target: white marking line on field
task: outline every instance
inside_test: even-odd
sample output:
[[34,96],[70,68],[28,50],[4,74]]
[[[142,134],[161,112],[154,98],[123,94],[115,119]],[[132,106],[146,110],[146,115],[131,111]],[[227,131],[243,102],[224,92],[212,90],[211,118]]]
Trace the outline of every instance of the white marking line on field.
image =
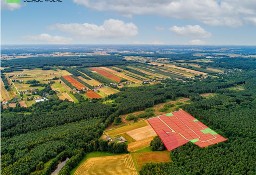
[[[176,116],[175,115],[171,117],[176,117],[176,119],[178,119],[181,123],[182,121],[183,126],[184,125],[191,130],[194,134],[198,136],[199,141],[204,142],[208,142],[217,138],[216,136],[215,138],[215,136],[211,134],[214,138],[203,141],[199,139],[202,138],[196,133],[194,133],[196,132],[192,129],[180,119]],[[169,125],[160,118],[160,116],[157,116],[158,119],[163,123],[170,129],[171,129],[172,132],[176,133]],[[185,139],[185,140],[190,141],[190,139],[188,139],[180,133],[178,133],[179,135]]]
[[[209,139],[204,141],[200,140],[202,142],[207,142],[215,139],[218,138],[214,136],[216,135],[210,134],[215,138]],[[175,117],[179,120],[185,125],[191,130],[198,136],[194,131],[195,130],[193,130],[184,123],[183,123],[184,122],[180,120],[182,119],[180,119],[175,116]],[[200,121],[199,120],[199,122],[200,122]],[[197,123],[197,125],[198,125],[198,124]],[[208,126],[207,125],[207,127],[208,127]],[[199,137],[200,139],[200,136]]]

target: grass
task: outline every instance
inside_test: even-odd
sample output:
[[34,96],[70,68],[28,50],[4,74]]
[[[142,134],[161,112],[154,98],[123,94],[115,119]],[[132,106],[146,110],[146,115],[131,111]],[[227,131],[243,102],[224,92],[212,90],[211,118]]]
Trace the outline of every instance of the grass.
[[62,82],[61,84],[59,80],[56,80],[54,84],[53,83],[51,87],[56,90],[60,92],[61,93],[66,93],[73,99],[74,103],[78,103],[79,102],[74,96],[71,92],[70,94],[71,89],[66,85]]
[[148,152],[152,152],[152,150],[150,146],[143,148],[139,150],[135,151],[135,153],[141,153]]
[[134,142],[136,140],[134,139],[126,133],[122,133],[124,134],[119,135],[122,136],[126,139],[128,143]]
[[116,128],[114,128],[110,130],[105,131],[106,134],[112,137],[119,135],[124,133],[138,128],[143,127],[149,125],[143,120],[141,120],[135,123],[132,123],[127,125]]

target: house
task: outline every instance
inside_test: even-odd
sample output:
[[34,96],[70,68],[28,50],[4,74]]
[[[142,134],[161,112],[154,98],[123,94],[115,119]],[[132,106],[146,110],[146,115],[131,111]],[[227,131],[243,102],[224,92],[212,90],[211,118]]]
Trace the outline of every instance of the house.
[[49,100],[48,99],[44,97],[42,98],[36,99],[35,101],[36,103],[45,101]]

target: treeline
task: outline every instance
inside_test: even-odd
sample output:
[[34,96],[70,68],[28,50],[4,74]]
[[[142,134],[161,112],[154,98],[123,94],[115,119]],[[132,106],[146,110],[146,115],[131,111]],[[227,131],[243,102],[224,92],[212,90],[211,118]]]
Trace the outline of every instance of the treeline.
[[[5,117],[5,113],[2,114],[2,120],[5,125],[1,129],[2,137],[9,137],[20,134],[29,132],[34,131],[48,127],[55,127],[66,123],[75,122],[84,119],[94,118],[101,117],[107,117],[111,113],[111,109],[109,106],[99,103],[91,103],[87,102],[76,104],[71,103],[65,109],[53,110],[58,108],[53,104],[57,104],[53,101],[48,99],[48,101],[41,103],[45,105],[45,109],[40,112],[40,108],[36,111],[35,111],[30,115],[25,115],[16,119],[16,114],[8,114],[8,117]],[[51,109],[50,105],[54,105]],[[36,106],[33,107],[36,108]]]
[[229,58],[223,58],[217,59],[213,62],[208,64],[211,65],[214,67],[218,67],[228,69],[234,69],[234,68],[246,70],[256,70],[256,59],[248,58],[231,58],[227,57]]
[[10,88],[10,86],[6,77],[2,72],[1,74],[1,78],[4,84],[4,88],[8,91]]
[[41,68],[45,69],[46,67],[63,66],[78,66],[91,67],[106,66],[121,65],[126,64],[126,60],[122,59],[122,57],[121,56],[113,55],[98,55],[94,56],[72,56],[54,57],[54,60],[53,57],[33,57],[24,59],[20,59],[2,60],[2,65],[3,67],[7,67],[9,68],[3,70],[4,72],[8,71],[14,71],[22,69],[28,69]]
[[59,175],[70,175],[70,172],[75,168],[88,152],[96,151],[109,152],[118,154],[123,153],[127,153],[127,144],[124,143],[110,142],[103,140],[97,140],[90,142],[91,143],[85,145],[85,148],[79,149],[81,150],[74,151],[74,155],[69,159],[65,165],[61,170],[59,173]]

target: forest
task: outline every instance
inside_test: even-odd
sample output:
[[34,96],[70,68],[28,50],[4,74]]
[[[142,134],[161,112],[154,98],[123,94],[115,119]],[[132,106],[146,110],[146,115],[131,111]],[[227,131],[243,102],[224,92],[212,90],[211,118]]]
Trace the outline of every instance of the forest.
[[[87,152],[96,151],[107,151],[117,153],[127,152],[127,145],[109,144],[99,139],[105,128],[115,121],[120,121],[120,115],[149,108],[157,104],[182,97],[190,98],[191,103],[184,106],[184,109],[201,121],[228,139],[229,141],[203,149],[190,144],[181,147],[170,153],[172,163],[148,164],[144,166],[140,172],[141,175],[200,174],[255,174],[256,140],[255,130],[256,116],[256,79],[255,62],[248,60],[248,69],[223,59],[218,59],[214,62],[209,64],[230,69],[228,73],[221,74],[217,77],[210,76],[204,79],[197,78],[185,81],[170,79],[163,80],[160,84],[136,87],[123,87],[119,93],[111,95],[104,99],[89,101],[85,100],[75,103],[53,99],[34,105],[28,108],[16,108],[18,110],[2,109],[1,135],[2,139],[1,147],[2,175],[24,175],[31,174],[36,175],[43,174],[48,175],[55,168],[58,162],[68,157],[70,158],[59,174],[67,175],[79,162]],[[39,59],[33,63],[33,58],[2,63],[7,66],[13,63],[13,67],[33,67],[54,65],[67,66],[82,64],[83,66],[79,71],[88,73],[96,79],[95,75],[85,67],[94,65],[101,66],[107,57],[96,58],[103,61],[98,63],[93,59],[87,59],[80,58],[69,60],[64,59],[58,62],[58,58],[45,61]],[[125,61],[112,57],[107,65],[123,65]],[[213,93],[213,97],[207,98],[200,96],[205,93]],[[114,103],[103,104],[104,100],[110,100]],[[243,90],[237,90],[236,86],[242,86]],[[46,90],[51,91],[50,85]],[[240,69],[231,69],[233,66]]]

